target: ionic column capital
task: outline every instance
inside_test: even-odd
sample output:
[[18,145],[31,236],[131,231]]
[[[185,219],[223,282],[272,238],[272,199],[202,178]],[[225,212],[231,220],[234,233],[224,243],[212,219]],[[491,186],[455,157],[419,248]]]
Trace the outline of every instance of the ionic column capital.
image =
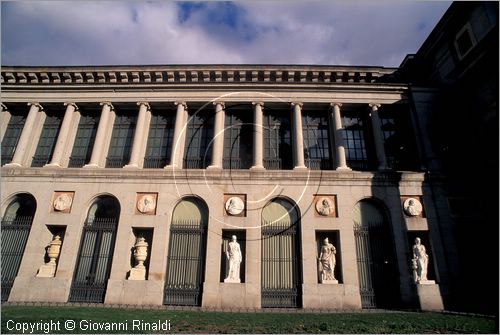
[[380,109],[381,105],[382,104],[374,103],[369,103],[369,107],[370,107],[372,111],[377,111],[379,107]]
[[252,102],[252,105],[256,106],[258,105],[262,107],[263,109],[264,105],[264,102],[260,101],[255,101],[257,102]]
[[137,102],[138,107],[139,106],[143,106],[142,105],[146,106],[147,110],[150,110],[151,109],[149,103],[150,102],[144,101],[141,101]]
[[302,108],[303,104],[302,102],[291,102],[291,106],[296,106],[296,105]]
[[174,102],[174,105],[178,106],[180,105],[184,107],[184,109],[188,110],[186,109],[188,109],[187,103],[184,101],[178,101]]
[[214,101],[213,104],[215,106],[220,105],[224,110],[225,106],[225,102],[221,101]]
[[72,102],[66,102],[65,101],[64,106],[68,107],[66,106],[72,106],[76,109],[74,110],[78,110],[79,109],[76,103]]
[[331,104],[330,102],[330,106],[333,108],[336,107],[340,107],[338,108],[342,107],[342,103],[336,102],[332,102]]
[[44,109],[42,105],[40,103],[36,102],[30,102],[26,104],[29,106],[34,106],[38,108],[40,109],[38,110],[42,110]]
[[8,110],[7,106],[3,103],[0,103],[1,110],[4,111],[8,111]]
[[100,102],[101,107],[102,106],[106,106],[106,105],[110,107],[111,110],[114,110],[114,107],[111,102],[107,101],[102,101],[104,102]]

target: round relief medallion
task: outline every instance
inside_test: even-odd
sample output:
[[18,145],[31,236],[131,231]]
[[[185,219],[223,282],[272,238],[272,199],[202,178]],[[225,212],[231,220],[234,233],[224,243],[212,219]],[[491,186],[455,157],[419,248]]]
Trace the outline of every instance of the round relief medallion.
[[66,210],[71,207],[72,201],[72,197],[65,193],[57,196],[53,204],[54,210],[58,211],[62,211]]
[[142,213],[146,213],[150,212],[154,210],[156,206],[155,199],[152,195],[143,195],[138,199],[137,203],[137,207],[138,211]]
[[334,206],[333,202],[330,198],[326,197],[321,197],[321,198],[317,200],[315,207],[318,214],[325,216],[331,215],[334,211]]
[[417,216],[421,214],[422,212],[422,206],[419,200],[415,198],[409,198],[404,201],[403,208],[405,213],[409,216]]
[[238,197],[231,197],[226,201],[225,205],[225,209],[228,214],[233,215],[238,215],[242,213],[244,209],[244,202]]

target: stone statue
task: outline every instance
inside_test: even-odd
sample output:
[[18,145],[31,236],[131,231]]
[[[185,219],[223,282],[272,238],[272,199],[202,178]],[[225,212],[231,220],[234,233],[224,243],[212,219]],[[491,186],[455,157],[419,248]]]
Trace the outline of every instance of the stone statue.
[[412,264],[413,272],[415,283],[421,283],[428,282],[427,277],[428,259],[428,255],[427,255],[425,246],[421,242],[420,238],[415,238],[415,243],[413,247],[413,255]]
[[335,256],[336,252],[336,248],[329,242],[328,238],[325,238],[318,258],[319,268],[319,272],[321,280],[321,283],[339,283],[335,278],[334,272],[336,263],[336,258]]
[[57,265],[56,261],[60,254],[62,243],[60,237],[57,233],[47,247],[47,254],[49,257],[49,262],[41,266],[38,272],[37,277],[54,277]]
[[242,260],[242,256],[239,243],[237,241],[237,237],[233,234],[231,241],[228,245],[228,249],[226,251],[226,256],[229,261],[229,269],[227,278],[223,279],[225,283],[241,283],[240,276],[240,264]]
[[135,250],[133,255],[137,264],[130,272],[129,280],[146,280],[146,269],[144,263],[147,258],[148,252],[147,247],[148,249],[148,244],[144,237],[140,236],[136,241],[136,243],[134,246]]

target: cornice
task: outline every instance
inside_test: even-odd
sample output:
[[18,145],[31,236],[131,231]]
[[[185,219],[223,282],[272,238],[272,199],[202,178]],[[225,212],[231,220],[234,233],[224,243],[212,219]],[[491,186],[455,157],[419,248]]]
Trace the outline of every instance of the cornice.
[[203,66],[199,65],[183,66],[174,65],[170,66],[125,66],[91,67],[2,67],[0,82],[7,87],[27,86],[34,87],[58,86],[63,87],[78,85],[97,87],[101,86],[136,85],[146,86],[154,85],[213,84],[304,84],[339,83],[353,84],[400,83],[395,77],[396,68],[373,67],[319,66],[282,66],[256,65],[246,66],[242,65],[234,66],[225,65]]

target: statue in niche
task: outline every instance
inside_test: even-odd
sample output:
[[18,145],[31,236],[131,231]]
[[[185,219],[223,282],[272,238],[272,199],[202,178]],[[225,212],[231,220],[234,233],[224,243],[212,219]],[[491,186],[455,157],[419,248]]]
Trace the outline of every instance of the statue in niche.
[[413,251],[413,257],[412,262],[413,274],[415,283],[419,283],[428,282],[427,277],[428,260],[429,258],[426,252],[426,248],[421,242],[420,238],[415,238],[415,243],[412,249]]
[[230,243],[229,241],[228,248],[226,251],[226,256],[229,262],[229,267],[228,276],[224,280],[225,283],[241,283],[240,276],[240,264],[242,260],[242,256],[239,243],[237,241],[237,237],[233,234]]
[[336,263],[336,258],[335,256],[336,252],[336,248],[330,243],[328,238],[325,238],[318,258],[319,268],[319,272],[322,283],[339,283],[335,278],[334,272]]

